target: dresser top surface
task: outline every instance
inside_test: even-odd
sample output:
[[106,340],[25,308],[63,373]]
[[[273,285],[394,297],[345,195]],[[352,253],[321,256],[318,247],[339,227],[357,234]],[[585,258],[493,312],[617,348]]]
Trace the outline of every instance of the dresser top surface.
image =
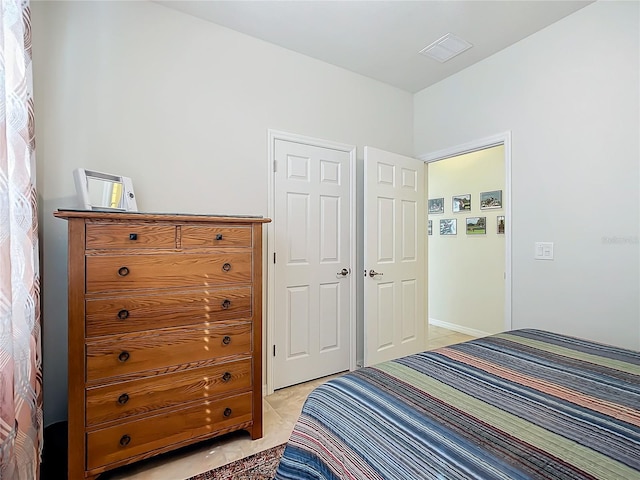
[[66,219],[73,219],[78,218],[98,220],[102,219],[107,220],[152,220],[190,222],[210,222],[214,221],[232,223],[270,223],[271,219],[260,216],[238,215],[202,214],[168,213],[130,212],[97,211],[68,209],[59,209],[52,214],[56,217]]

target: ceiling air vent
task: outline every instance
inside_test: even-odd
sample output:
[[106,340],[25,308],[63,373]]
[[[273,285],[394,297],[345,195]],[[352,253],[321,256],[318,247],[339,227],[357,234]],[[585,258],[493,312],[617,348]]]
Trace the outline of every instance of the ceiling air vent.
[[434,59],[442,63],[446,62],[455,56],[463,52],[472,47],[472,44],[457,36],[451,33],[447,33],[447,34],[423,49],[419,53]]

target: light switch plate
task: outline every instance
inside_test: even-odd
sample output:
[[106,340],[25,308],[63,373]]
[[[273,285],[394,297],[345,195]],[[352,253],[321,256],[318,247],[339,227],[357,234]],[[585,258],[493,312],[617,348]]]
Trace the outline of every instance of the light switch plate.
[[554,246],[553,242],[535,242],[535,248],[534,259],[541,260],[554,260],[554,254],[553,252]]

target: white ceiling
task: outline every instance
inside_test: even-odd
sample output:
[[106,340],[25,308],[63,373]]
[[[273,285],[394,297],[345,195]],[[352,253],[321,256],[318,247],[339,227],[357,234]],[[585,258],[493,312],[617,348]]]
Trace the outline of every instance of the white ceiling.
[[[495,53],[591,3],[591,1],[458,1],[454,0],[432,1],[228,1],[169,1],[157,0],[160,4],[349,70],[413,93],[425,88]],[[450,32],[472,43],[473,47],[445,63],[420,55],[418,51]]]

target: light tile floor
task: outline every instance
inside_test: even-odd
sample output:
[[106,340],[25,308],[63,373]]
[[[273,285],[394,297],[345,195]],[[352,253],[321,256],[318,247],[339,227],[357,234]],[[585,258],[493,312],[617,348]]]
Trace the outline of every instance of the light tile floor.
[[[307,396],[317,386],[333,377],[328,377],[279,390],[263,399],[263,422],[264,436],[260,439],[252,441],[247,432],[237,432],[209,441],[204,442],[109,472],[99,476],[100,480],[178,480],[185,479],[280,444],[287,441]],[[435,326],[429,326],[428,350],[472,339],[473,337]]]

